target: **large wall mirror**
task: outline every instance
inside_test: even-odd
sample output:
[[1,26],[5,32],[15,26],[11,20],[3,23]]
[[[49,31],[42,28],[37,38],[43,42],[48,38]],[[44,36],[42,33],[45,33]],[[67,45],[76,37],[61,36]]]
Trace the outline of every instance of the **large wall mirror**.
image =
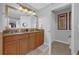
[[14,6],[6,5],[5,10],[6,14],[5,12],[7,20],[7,26],[9,26],[9,28],[37,28],[38,22],[38,17],[31,15],[30,15],[27,13],[20,11],[19,8],[15,8]]

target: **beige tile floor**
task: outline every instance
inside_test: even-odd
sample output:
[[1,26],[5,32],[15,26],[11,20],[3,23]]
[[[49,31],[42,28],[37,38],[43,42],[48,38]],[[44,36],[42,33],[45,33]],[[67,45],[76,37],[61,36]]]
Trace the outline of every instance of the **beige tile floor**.
[[44,52],[38,48],[34,50],[27,54],[28,55],[48,55],[49,53],[49,49],[48,49],[45,51]]
[[[55,41],[54,41],[51,46],[52,46],[51,49],[51,55],[71,55],[71,50],[70,52],[69,45],[67,44],[62,43]],[[38,48],[34,50],[27,54],[28,55],[49,55],[49,49],[48,49],[45,51],[44,52]]]
[[69,45],[62,43],[58,42],[54,41],[56,42],[53,42],[51,46],[52,46],[51,49],[51,54],[54,55],[71,55],[71,52],[69,48]]

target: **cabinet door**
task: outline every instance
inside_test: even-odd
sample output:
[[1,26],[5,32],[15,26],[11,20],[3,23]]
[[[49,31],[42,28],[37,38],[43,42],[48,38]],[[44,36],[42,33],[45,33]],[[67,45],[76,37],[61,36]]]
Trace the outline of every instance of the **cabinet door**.
[[29,36],[29,49],[30,51],[34,49],[35,49],[35,43],[36,45],[35,40],[35,33],[30,33]]
[[28,39],[21,39],[20,42],[20,54],[26,54],[28,51]]
[[39,39],[40,42],[39,43],[40,45],[44,43],[44,33],[42,32],[40,32],[40,41]]
[[18,43],[20,42],[16,41],[11,41],[13,42],[5,42],[4,45],[4,49],[3,47],[4,51],[3,51],[5,55],[15,55],[19,54],[19,44]]
[[37,32],[36,35],[36,47],[41,45],[42,43],[43,45],[44,39],[44,33],[42,32]]

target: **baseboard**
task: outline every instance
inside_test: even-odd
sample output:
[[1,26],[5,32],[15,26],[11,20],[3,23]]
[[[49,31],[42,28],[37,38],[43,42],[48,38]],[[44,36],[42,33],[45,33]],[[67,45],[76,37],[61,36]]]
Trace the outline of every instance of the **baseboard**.
[[76,52],[72,51],[72,55],[78,55],[78,51],[74,51]]
[[61,40],[53,40],[59,42],[66,44],[69,44],[69,42],[59,41]]

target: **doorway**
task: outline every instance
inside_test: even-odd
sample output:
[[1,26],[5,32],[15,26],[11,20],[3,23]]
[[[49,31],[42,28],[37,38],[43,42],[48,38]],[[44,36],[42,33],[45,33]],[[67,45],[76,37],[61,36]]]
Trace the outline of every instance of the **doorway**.
[[55,19],[55,28],[54,33],[55,37],[51,44],[51,54],[54,55],[71,55],[71,29],[72,31],[71,26],[71,13],[72,15],[71,9],[71,5],[68,5],[63,7],[53,10],[52,14],[53,12]]

